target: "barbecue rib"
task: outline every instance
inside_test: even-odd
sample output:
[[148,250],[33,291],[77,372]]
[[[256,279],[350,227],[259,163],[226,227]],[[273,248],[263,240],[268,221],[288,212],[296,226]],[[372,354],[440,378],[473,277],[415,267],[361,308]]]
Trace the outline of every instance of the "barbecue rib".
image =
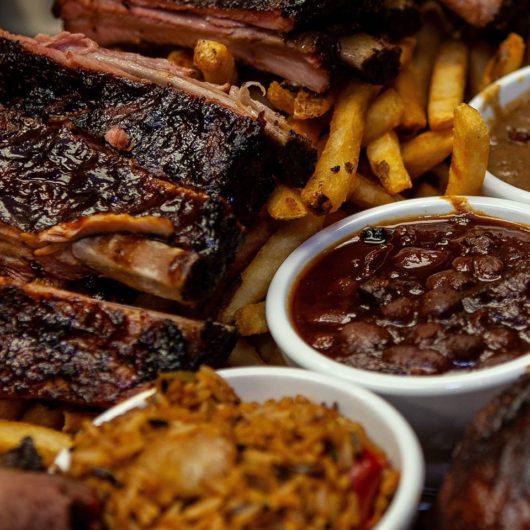
[[313,170],[316,153],[306,140],[292,132],[283,118],[245,97],[245,89],[233,89],[231,96],[211,85],[177,75],[167,61],[143,58],[137,55],[104,50],[81,35],[62,34],[57,37],[40,36],[36,39],[13,36],[0,32],[0,103],[21,108],[24,113],[50,121],[67,121],[123,156],[133,158],[139,165],[161,178],[202,191],[213,197],[221,196],[231,203],[238,218],[244,222],[250,221],[263,204],[272,188],[272,173],[288,176],[292,184],[303,185]]
[[[325,92],[330,86],[332,75],[339,63],[339,47],[336,37],[326,30],[329,25],[340,26],[342,31],[350,32],[361,29],[366,23],[365,19],[376,18],[382,0],[300,0],[293,2],[286,0],[198,0],[192,1],[162,0],[56,0],[55,13],[65,21],[65,26],[69,31],[83,33],[103,45],[138,44],[194,47],[198,39],[210,39],[226,44],[236,58],[258,69],[276,74],[296,84],[307,87],[316,92]],[[383,84],[393,78],[399,70],[399,51],[397,50],[377,79],[366,81]],[[372,20],[371,26],[378,25]]]
[[95,300],[60,290],[0,278],[0,398],[23,398],[51,400],[98,407],[107,407],[131,393],[141,385],[154,380],[158,373],[177,370],[196,370],[203,362],[218,367],[225,362],[235,342],[235,335],[232,329],[212,322],[198,322],[178,317]]
[[23,265],[21,275],[37,263],[48,275],[62,279],[77,279],[96,273],[114,279],[139,290],[175,300],[184,305],[192,305],[212,294],[234,256],[241,232],[224,201],[158,179],[127,160],[75,134],[65,125],[52,126],[22,115],[16,110],[0,109],[0,240]]

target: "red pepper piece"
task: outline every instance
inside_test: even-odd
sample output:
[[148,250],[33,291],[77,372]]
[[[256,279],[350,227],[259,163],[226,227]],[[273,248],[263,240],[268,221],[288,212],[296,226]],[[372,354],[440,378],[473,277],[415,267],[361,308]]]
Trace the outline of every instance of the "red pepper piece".
[[365,449],[361,459],[354,464],[350,472],[351,483],[354,490],[358,495],[361,518],[361,524],[363,525],[367,523],[372,515],[373,510],[373,506],[382,477],[383,470],[388,466],[387,462],[380,456]]

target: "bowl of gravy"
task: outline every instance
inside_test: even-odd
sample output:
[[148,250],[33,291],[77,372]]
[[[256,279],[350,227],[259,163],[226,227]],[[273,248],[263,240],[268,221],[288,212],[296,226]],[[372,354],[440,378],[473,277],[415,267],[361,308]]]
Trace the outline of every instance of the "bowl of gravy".
[[530,204],[530,67],[526,67],[507,76],[493,84],[472,100],[471,105],[479,111],[488,124],[491,132],[491,144],[489,165],[484,184],[484,194],[488,196],[513,200]]

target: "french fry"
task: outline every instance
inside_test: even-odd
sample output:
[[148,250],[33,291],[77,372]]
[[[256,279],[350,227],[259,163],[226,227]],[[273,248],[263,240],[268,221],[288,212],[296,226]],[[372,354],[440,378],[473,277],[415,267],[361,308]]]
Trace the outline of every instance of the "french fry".
[[321,228],[324,221],[324,217],[317,217],[310,214],[301,219],[287,223],[278,229],[262,247],[254,259],[241,275],[241,283],[227,307],[222,312],[220,316],[221,321],[225,323],[233,323],[237,311],[244,306],[259,302],[265,299],[269,285],[274,275],[280,266],[290,253],[295,250],[298,246]]
[[402,68],[408,66],[412,59],[417,43],[416,38],[412,37],[405,37],[398,43],[401,49],[400,64]]
[[241,336],[245,337],[246,336],[258,335],[266,333],[269,331],[265,314],[265,302],[261,302],[256,304],[250,304],[241,308],[236,312],[235,319],[236,327]]
[[481,192],[488,164],[490,145],[490,137],[488,127],[478,111],[466,104],[461,104],[455,109],[454,130],[454,141],[453,152],[446,195],[477,195]]
[[239,339],[233,351],[232,351],[228,360],[228,365],[231,367],[261,366],[265,364],[256,350],[253,346],[249,344],[247,340],[243,339]]
[[367,155],[372,171],[379,179],[386,190],[391,194],[399,193],[412,187],[411,179],[404,165],[401,153],[399,141],[394,131],[385,134],[367,145]]
[[510,33],[506,39],[501,44],[498,50],[495,54],[488,62],[484,70],[482,88],[484,88],[504,76],[520,68],[523,63],[525,55],[525,43],[522,37],[515,33]]
[[345,201],[352,183],[355,179],[360,154],[361,144],[364,133],[366,111],[372,98],[374,91],[373,87],[363,83],[352,81],[340,92],[337,100],[330,127],[330,132],[328,140],[317,164],[313,175],[302,192],[302,199],[315,214],[325,214],[338,209]]
[[403,114],[400,127],[404,132],[416,132],[426,127],[427,119],[421,88],[411,65],[401,70],[394,82],[394,87],[401,99],[406,110]]
[[334,103],[334,99],[333,94],[329,93],[324,95],[315,94],[305,89],[301,89],[296,96],[294,104],[293,118],[297,120],[305,120],[322,117],[324,115],[331,109]]
[[270,85],[267,91],[267,99],[276,109],[286,113],[291,116],[294,114],[294,109],[296,93],[283,86],[277,81],[273,81]]
[[417,136],[403,146],[402,151],[403,160],[406,168],[412,178],[417,178],[442,162],[451,154],[453,143],[453,135],[452,128],[440,131],[428,131]]
[[36,403],[25,412],[20,421],[31,424],[57,430],[61,430],[64,424],[64,416],[62,411],[58,409],[53,409],[41,403]]
[[59,452],[70,447],[72,443],[70,436],[60,432],[50,429],[25,423],[0,420],[0,453],[4,453],[17,447],[25,437],[31,437],[39,453],[47,466],[51,465]]
[[292,220],[302,218],[308,214],[308,210],[300,196],[300,191],[282,184],[278,184],[269,199],[266,206],[269,214],[273,219],[280,220]]
[[425,110],[427,107],[428,95],[430,87],[430,83],[434,64],[442,37],[440,30],[435,24],[426,22],[420,31],[417,35],[417,42],[412,60],[411,61],[410,68],[416,80],[419,98]]
[[415,194],[414,193],[415,198],[422,198],[438,196],[439,192],[437,188],[426,182],[422,182],[418,187]]
[[431,170],[430,173],[434,174],[438,182],[438,188],[439,194],[444,193],[447,188],[448,183],[449,179],[449,165],[447,162],[443,162]]
[[464,43],[457,41],[449,41],[442,44],[437,56],[432,76],[428,106],[428,119],[431,130],[439,130],[450,128],[453,122],[454,109],[463,101],[466,83],[468,59],[468,48]]
[[398,199],[387,192],[383,187],[360,174],[358,174],[359,183],[355,188],[351,190],[348,197],[348,201],[362,208],[366,209],[398,201]]
[[235,83],[237,76],[234,57],[225,45],[214,41],[204,40],[198,40],[194,50],[194,55],[193,59],[194,63],[202,73],[207,82],[218,84]]
[[274,107],[290,115],[296,120],[307,120],[321,117],[329,111],[333,105],[334,101],[333,95],[330,93],[323,95],[316,94],[305,89],[301,89],[296,92],[288,88],[284,87],[276,81],[272,82],[267,91],[267,98]]
[[369,108],[366,115],[366,123],[363,141],[363,145],[366,145],[380,136],[398,127],[401,123],[404,110],[404,105],[402,99],[395,89],[391,88],[382,93],[377,97]]
[[233,264],[234,270],[242,270],[247,266],[257,253],[262,246],[264,245],[274,232],[271,222],[265,218],[255,223],[245,231],[244,239],[238,249],[235,261]]
[[0,400],[0,419],[11,420],[17,420],[21,418],[24,412],[28,406],[28,402],[21,400]]
[[468,77],[469,97],[471,98],[483,90],[484,75],[487,65],[494,53],[493,47],[485,41],[479,41],[473,45],[470,51],[470,59]]

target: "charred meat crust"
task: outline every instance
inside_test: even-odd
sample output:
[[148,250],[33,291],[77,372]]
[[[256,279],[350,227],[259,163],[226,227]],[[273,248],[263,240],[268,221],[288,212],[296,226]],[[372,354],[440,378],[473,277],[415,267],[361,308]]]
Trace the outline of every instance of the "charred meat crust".
[[439,530],[509,530],[526,528],[530,522],[528,516],[528,499],[530,495],[530,484],[527,479],[530,474],[530,375],[529,373],[491,402],[478,414],[455,453],[451,468],[442,488],[438,502]]
[[154,380],[158,373],[177,370],[195,370],[204,362],[214,366],[222,366],[234,345],[235,335],[232,329],[212,322],[202,323],[125,306],[102,302],[51,288],[44,289],[0,279],[0,328],[2,336],[0,347],[0,396],[51,400],[100,407],[111,405],[144,383]]
[[14,41],[0,37],[0,102],[9,105],[17,105],[28,115],[47,120],[67,120],[87,134],[103,142],[108,131],[119,127],[130,138],[130,148],[119,151],[119,155],[132,158],[143,167],[160,177],[207,193],[213,197],[223,197],[230,203],[239,219],[249,222],[263,204],[273,187],[270,169],[271,150],[264,137],[262,124],[202,98],[167,87],[119,77],[111,74],[61,66],[45,56],[31,53]]
[[[383,0],[190,0],[133,0],[130,4],[157,7],[169,9],[173,8],[191,11],[197,10],[219,12],[228,11],[271,13],[288,21],[291,30],[322,28],[325,25],[337,22],[344,23],[345,19],[351,22],[364,15],[376,12],[381,6]],[[56,0],[54,11],[55,16],[59,17],[65,0]]]

